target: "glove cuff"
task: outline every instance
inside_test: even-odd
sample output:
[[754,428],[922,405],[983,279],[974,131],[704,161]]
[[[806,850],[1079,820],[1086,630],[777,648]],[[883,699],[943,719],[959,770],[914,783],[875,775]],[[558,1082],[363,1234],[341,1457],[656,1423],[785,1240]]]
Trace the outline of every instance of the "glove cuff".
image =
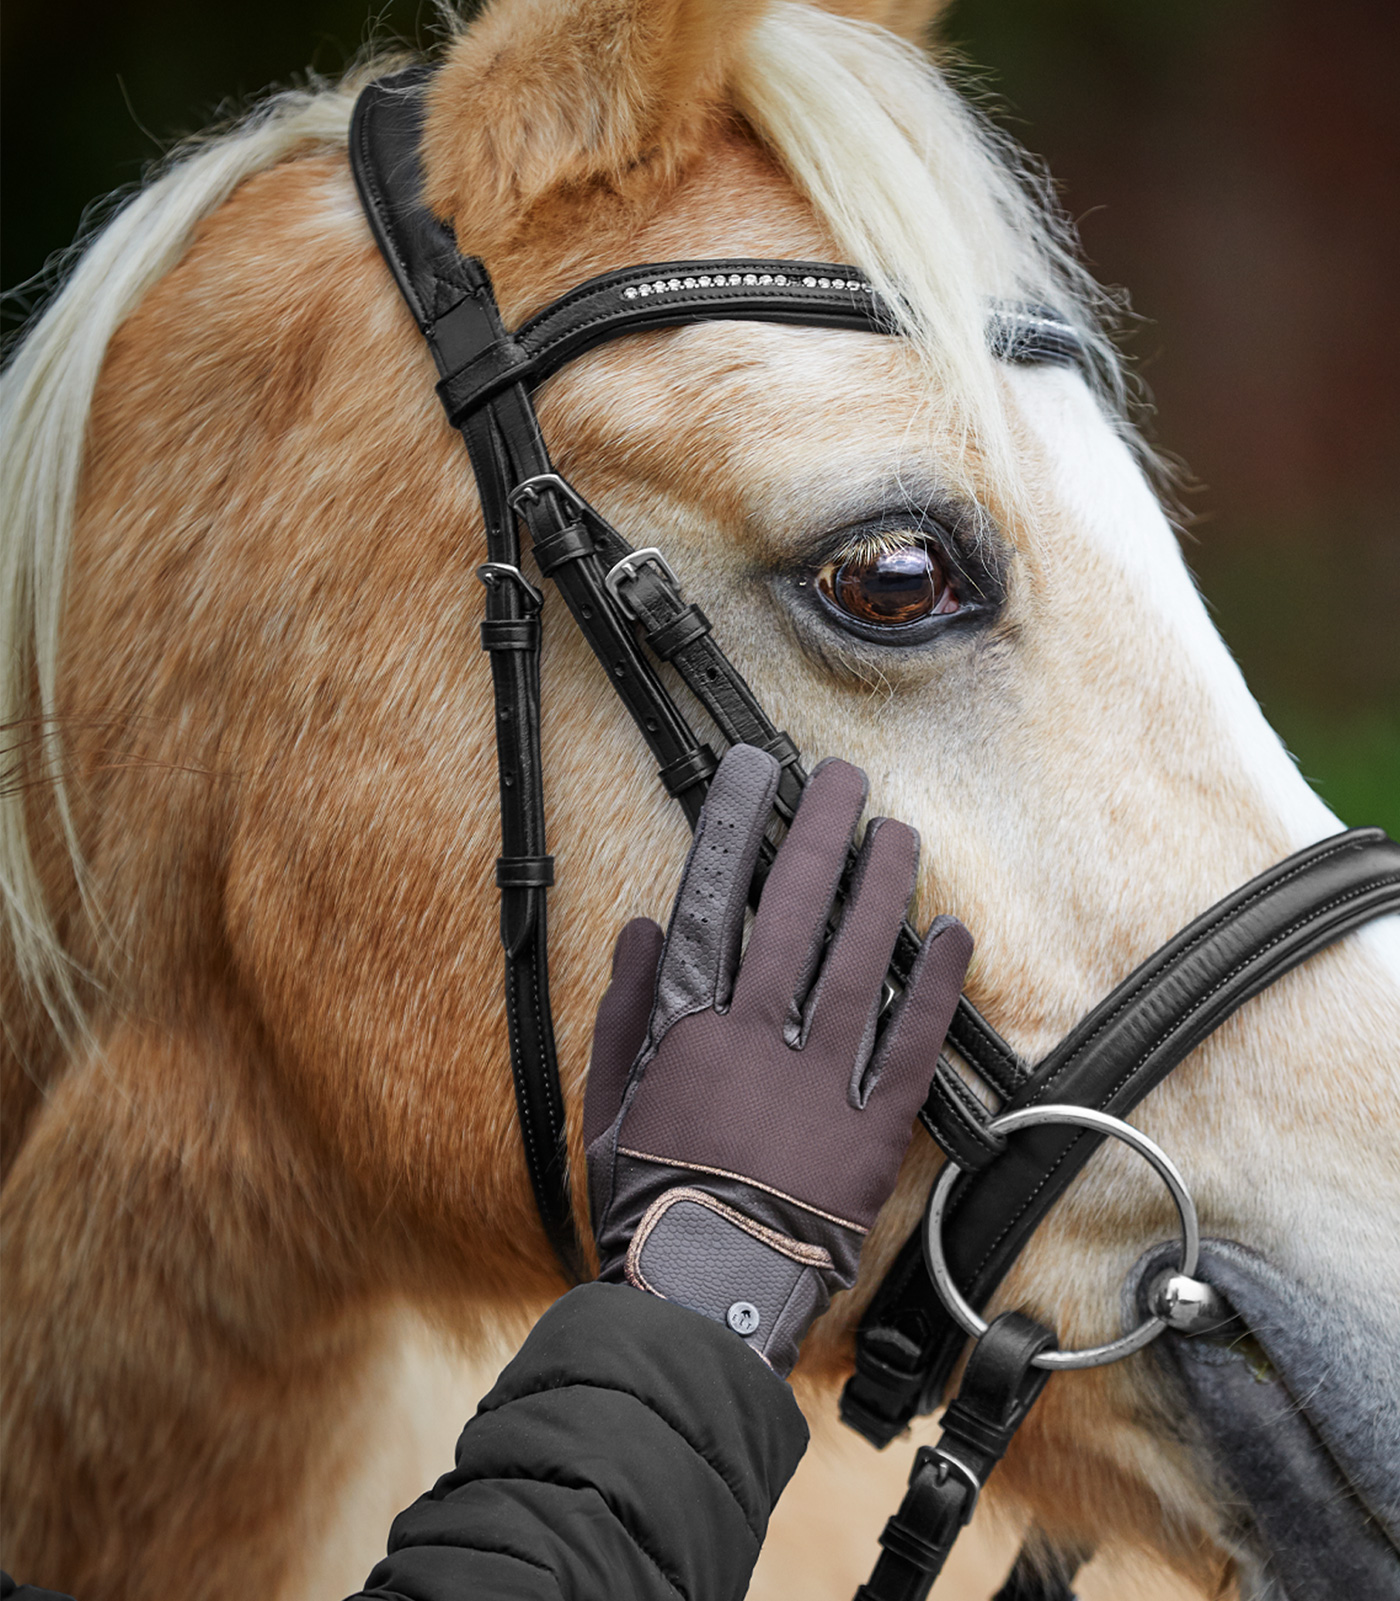
[[791,1370],[807,1328],[829,1303],[829,1282],[843,1277],[830,1252],[821,1246],[802,1242],[755,1221],[699,1188],[680,1186],[666,1191],[647,1208],[628,1246],[624,1269],[628,1283],[726,1325],[784,1377]]

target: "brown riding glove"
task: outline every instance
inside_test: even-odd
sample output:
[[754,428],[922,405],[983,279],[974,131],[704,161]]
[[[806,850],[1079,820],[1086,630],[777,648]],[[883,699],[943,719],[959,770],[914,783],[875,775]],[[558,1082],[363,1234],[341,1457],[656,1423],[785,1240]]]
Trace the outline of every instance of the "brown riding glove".
[[836,932],[828,939],[833,906],[867,787],[861,770],[836,760],[817,766],[769,876],[741,962],[747,895],[777,786],[779,764],[759,749],[740,745],[728,751],[711,785],[665,937],[649,918],[628,923],[616,943],[611,984],[599,1008],[585,1102],[585,1137],[601,1279],[626,1282],[726,1324],[786,1376],[806,1331],[837,1289],[852,1285],[863,1240],[894,1183],[958,996],[973,941],[956,918],[935,919],[904,993],[887,1019],[879,1018],[883,981],[915,881],[918,835],[896,820],[871,819]]

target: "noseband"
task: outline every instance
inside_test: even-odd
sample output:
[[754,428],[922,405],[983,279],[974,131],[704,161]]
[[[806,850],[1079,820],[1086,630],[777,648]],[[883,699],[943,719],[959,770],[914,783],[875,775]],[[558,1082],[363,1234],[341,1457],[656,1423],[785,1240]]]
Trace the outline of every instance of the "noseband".
[[[417,67],[369,85],[356,106],[349,143],[353,175],[375,239],[437,363],[444,411],[466,441],[485,520],[486,617],[480,635],[493,669],[503,845],[497,866],[512,1074],[528,1169],[543,1226],[568,1276],[586,1276],[569,1183],[565,1122],[548,993],[546,894],[554,869],[546,847],[539,721],[540,593],[520,570],[519,523],[528,529],[535,564],[554,584],[658,764],[661,781],[694,827],[718,757],[696,734],[649,659],[670,664],[727,741],[768,749],[783,767],[774,810],[785,823],[794,815],[807,776],[795,743],[774,726],[655,546],[635,549],[553,469],[530,392],[574,357],[617,337],[709,320],[747,320],[897,334],[896,320],[856,267],[806,262],[737,260],[651,263],[582,283],[511,333],[503,326],[484,265],[459,254],[451,231],[423,205],[419,150],[429,69]],[[856,1369],[841,1398],[842,1419],[879,1447],[938,1404],[976,1319],[1043,1218],[1108,1133],[1142,1098],[1245,1001],[1352,928],[1400,909],[1400,848],[1379,829],[1356,829],[1303,849],[1226,897],[1154,953],[1037,1063],[1026,1063],[963,996],[947,1044],[1000,1104],[995,1119],[946,1057],[940,1057],[920,1120],[957,1170],[937,1186],[935,1263],[957,1293],[951,1310],[926,1267],[924,1228],[914,1232],[876,1293],[857,1333]],[[881,1537],[885,1552],[864,1595],[873,1601],[921,1598],[1051,1364],[1053,1334],[1011,1312],[979,1342],[937,1448],[920,1451],[905,1504]],[[1051,311],[1015,305],[994,309],[986,333],[992,353],[1009,363],[1081,365],[1085,352],[1075,328]],[[906,923],[893,956],[887,989],[899,992],[920,947]],[[1034,1582],[1020,1564],[1019,1597],[1069,1594]],[[1077,1108],[1108,1116],[1070,1121]],[[756,874],[755,901],[772,854]]]

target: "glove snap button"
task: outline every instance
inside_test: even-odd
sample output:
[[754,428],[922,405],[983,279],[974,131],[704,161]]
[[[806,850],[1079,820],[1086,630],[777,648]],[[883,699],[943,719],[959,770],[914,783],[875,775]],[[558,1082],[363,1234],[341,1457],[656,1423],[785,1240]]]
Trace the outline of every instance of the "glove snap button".
[[759,1311],[752,1303],[745,1301],[736,1301],[729,1306],[726,1313],[726,1322],[733,1331],[742,1336],[749,1336],[757,1330],[761,1320]]

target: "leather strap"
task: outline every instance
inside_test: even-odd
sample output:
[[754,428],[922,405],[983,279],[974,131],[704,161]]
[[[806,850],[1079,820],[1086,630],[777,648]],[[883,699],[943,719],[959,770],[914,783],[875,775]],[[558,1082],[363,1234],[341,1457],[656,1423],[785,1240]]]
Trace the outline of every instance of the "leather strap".
[[1049,1372],[1030,1365],[1035,1355],[1056,1345],[1052,1332],[1019,1313],[1011,1312],[998,1316],[972,1350],[958,1395],[944,1413],[942,1434],[935,1446],[919,1448],[904,1500],[879,1537],[883,1549],[868,1582],[858,1590],[856,1601],[924,1601],[956,1538],[971,1517],[982,1488],[1047,1381]]
[[[886,306],[853,266],[832,263],[754,259],[724,259],[644,264],[592,278],[558,299],[487,351],[472,353],[438,388],[454,422],[516,382],[535,387],[580,355],[612,338],[707,320],[743,320],[840,328],[883,334],[895,333],[896,325]],[[998,358],[1014,363],[1083,365],[1087,358],[1078,331],[1047,308],[1007,304],[994,309],[988,324],[988,342]]]
[[[502,853],[496,865],[512,1077],[525,1157],[539,1216],[563,1268],[572,1279],[585,1276],[585,1260],[575,1228],[568,1168],[565,1122],[548,988],[546,889],[553,879],[553,863],[546,850],[539,716],[540,597],[519,573],[520,554],[516,523],[508,501],[513,469],[500,435],[489,418],[477,415],[463,431],[483,505],[488,563],[480,572],[487,591],[482,641],[492,668],[500,791]],[[421,131],[422,99],[414,90],[426,73],[415,69],[358,102],[350,136],[352,168],[377,243],[444,376],[500,340],[501,332],[485,271],[458,254],[452,234],[418,201],[417,148]]]
[[[729,743],[748,743],[770,751],[784,766],[774,807],[785,820],[791,820],[807,777],[791,737],[775,728],[741,675],[711,636],[708,621],[698,607],[688,606],[675,580],[663,563],[638,557],[627,572],[615,575],[614,589],[623,607],[642,624],[648,646],[674,666]],[[949,1030],[949,1039],[966,1061],[1005,1100],[1022,1085],[1030,1069],[963,995]],[[891,963],[891,980],[898,986],[906,983],[920,948],[919,936],[907,922],[902,927]],[[608,549],[627,548],[621,536],[590,508],[591,515],[609,540]],[[759,892],[772,856],[771,846],[760,860],[754,889]],[[930,1128],[937,1117],[936,1087],[924,1112]]]
[[[1122,1117],[1244,1002],[1324,947],[1373,918],[1400,911],[1400,847],[1378,828],[1346,832],[1300,851],[1218,902],[1144,962],[1043,1059],[1003,1108],[1008,1111],[1050,1101],[1092,1106]],[[1050,1126],[1016,1133],[1001,1154],[985,1162],[977,1151],[967,1160],[950,1140],[941,1141],[952,1158],[970,1169],[953,1189],[945,1219],[945,1247],[953,1275],[974,1307],[984,1306],[1040,1222],[1101,1142],[1101,1135]],[[935,1408],[966,1338],[942,1307],[924,1266],[921,1228],[912,1234],[871,1303],[858,1334],[856,1371],[842,1395],[842,1418],[877,1445],[888,1444],[916,1414]]]

